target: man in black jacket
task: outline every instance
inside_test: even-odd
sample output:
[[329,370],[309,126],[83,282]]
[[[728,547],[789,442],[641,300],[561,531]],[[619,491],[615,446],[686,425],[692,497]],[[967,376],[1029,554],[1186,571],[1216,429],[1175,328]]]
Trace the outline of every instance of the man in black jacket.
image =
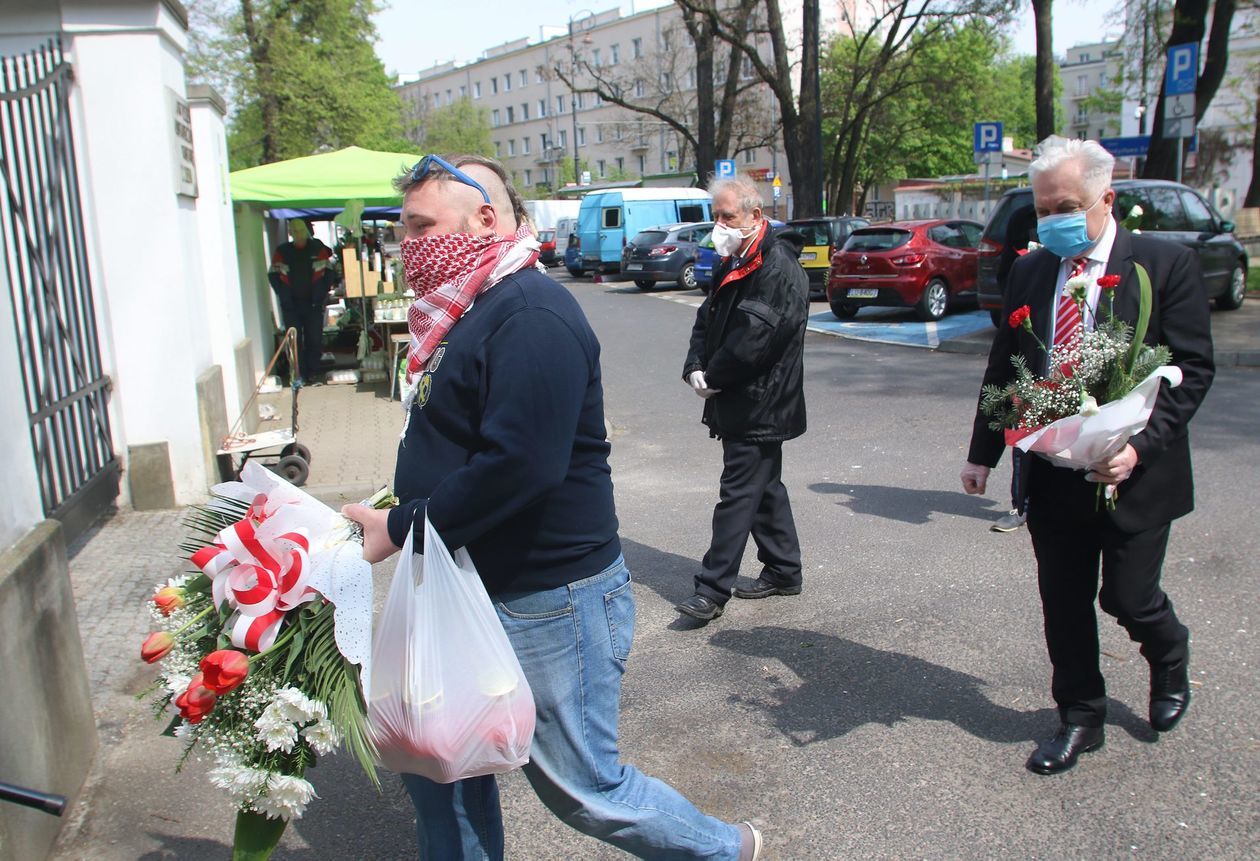
[[[705,622],[720,616],[729,597],[752,598],[800,594],[802,581],[800,549],[787,491],[782,482],[782,442],[802,435],[807,427],[803,387],[803,349],[808,310],[808,280],[798,260],[799,247],[776,235],[763,215],[759,191],[749,179],[720,180],[712,185],[715,247],[723,256],[714,273],[712,290],[698,311],[682,376],[705,401],[702,421],[723,444],[724,466],[720,484],[720,499],[714,510],[712,540],[695,580],[696,593],[676,606],[680,612]],[[744,587],[734,587],[749,533],[755,541],[763,568],[758,579]]]
[[299,341],[299,368],[290,371],[306,383],[316,382],[323,346],[323,329],[326,301],[334,280],[335,270],[331,251],[319,240],[311,236],[310,226],[299,218],[287,223],[292,240],[281,244],[275,249],[268,275],[270,284],[275,292],[280,306],[283,326],[297,330]]
[[[1036,338],[1047,344],[1061,343],[1063,331],[1092,325],[1094,314],[1076,315],[1062,298],[1069,276],[1079,273],[1094,282],[1087,295],[1088,309],[1099,308],[1099,276],[1118,275],[1113,313],[1131,324],[1138,318],[1140,287],[1135,265],[1141,264],[1149,274],[1153,292],[1146,343],[1167,345],[1184,378],[1175,389],[1163,383],[1146,427],[1111,458],[1092,465],[1089,474],[1057,466],[1042,457],[1029,456],[1022,494],[1027,498],[1028,526],[1037,562],[1046,641],[1053,670],[1052,690],[1061,721],[1057,734],[1040,745],[1026,763],[1031,771],[1050,775],[1071,769],[1080,755],[1103,746],[1106,703],[1094,600],[1124,627],[1150,665],[1149,723],[1159,733],[1172,729],[1189,708],[1188,633],[1159,584],[1171,521],[1192,511],[1194,494],[1187,426],[1208,391],[1214,372],[1208,299],[1194,252],[1176,243],[1135,235],[1119,227],[1110,215],[1116,193],[1109,187],[1114,159],[1095,142],[1051,137],[1041,143],[1030,171],[1042,248],[1021,257],[1012,267],[1004,300],[1004,315],[1027,305],[1033,332],[1004,324],[995,337],[983,383],[1003,386],[1014,376],[1011,356],[1020,355],[1042,375],[1048,360]],[[988,429],[989,417],[977,411],[962,481],[966,493],[981,493],[1003,450],[1003,434]],[[1120,496],[1114,512],[1096,504],[1097,483],[1119,486]]]

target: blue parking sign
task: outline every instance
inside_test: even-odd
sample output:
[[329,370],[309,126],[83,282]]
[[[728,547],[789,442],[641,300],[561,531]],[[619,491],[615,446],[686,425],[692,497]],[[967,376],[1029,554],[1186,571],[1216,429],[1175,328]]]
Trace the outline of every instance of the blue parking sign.
[[734,178],[736,175],[736,163],[734,159],[720,159],[715,161],[715,175],[717,179]]
[[985,152],[1002,152],[1003,122],[976,122],[974,126],[974,151],[978,153]]
[[1194,94],[1196,90],[1198,71],[1198,43],[1185,43],[1168,47],[1167,55],[1165,85],[1165,95],[1170,96]]

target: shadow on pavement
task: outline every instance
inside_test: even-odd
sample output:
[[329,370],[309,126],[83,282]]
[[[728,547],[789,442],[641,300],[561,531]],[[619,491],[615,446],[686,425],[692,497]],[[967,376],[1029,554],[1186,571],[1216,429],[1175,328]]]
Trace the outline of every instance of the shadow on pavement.
[[660,595],[663,599],[672,604],[678,603],[694,593],[694,576],[699,569],[699,560],[660,550],[622,537],[621,542],[627,566],[630,570],[634,581],[647,586]]
[[838,500],[836,504],[847,506],[852,512],[913,524],[925,524],[930,522],[934,513],[961,516],[990,521],[997,515],[1005,512],[1005,508],[991,499],[958,492],[846,483],[818,482],[808,485],[809,489],[819,494],[840,494],[849,496],[847,500]]
[[[972,736],[999,743],[1034,742],[1052,733],[1058,719],[1053,708],[1024,711],[995,704],[986,696],[982,679],[913,656],[872,648],[851,640],[802,629],[763,626],[747,630],[721,629],[710,638],[710,644],[754,658],[775,658],[785,664],[802,683],[770,677],[772,689],[761,698],[735,694],[732,700],[764,710],[783,734],[799,746],[840,737],[870,722],[889,726],[912,718],[951,722]],[[1124,704],[1112,702],[1110,722],[1140,741],[1154,741],[1155,733]]]

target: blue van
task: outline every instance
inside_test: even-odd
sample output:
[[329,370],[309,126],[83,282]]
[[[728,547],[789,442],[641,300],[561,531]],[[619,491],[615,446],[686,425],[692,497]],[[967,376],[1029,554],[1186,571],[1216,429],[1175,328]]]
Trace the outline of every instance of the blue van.
[[622,250],[628,241],[642,230],[657,225],[684,222],[702,222],[710,220],[711,195],[702,188],[632,188],[591,192],[582,197],[577,229],[584,269],[597,272],[618,271],[622,256]]

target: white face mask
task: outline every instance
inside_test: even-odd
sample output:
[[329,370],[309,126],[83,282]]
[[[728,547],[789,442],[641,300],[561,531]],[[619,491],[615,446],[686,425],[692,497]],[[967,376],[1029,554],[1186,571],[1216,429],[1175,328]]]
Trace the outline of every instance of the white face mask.
[[718,222],[714,227],[712,234],[712,239],[715,249],[720,256],[726,257],[735,254],[756,228],[754,227],[744,229],[728,227]]

